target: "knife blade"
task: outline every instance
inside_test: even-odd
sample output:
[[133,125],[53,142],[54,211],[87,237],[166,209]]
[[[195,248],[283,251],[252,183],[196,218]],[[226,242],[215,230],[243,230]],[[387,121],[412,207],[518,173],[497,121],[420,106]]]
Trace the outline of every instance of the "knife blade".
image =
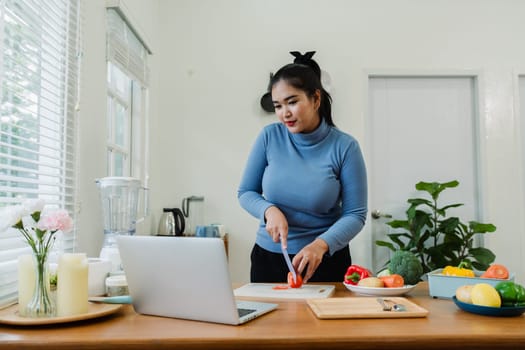
[[281,245],[281,249],[287,265],[289,270],[292,274],[294,282],[295,284],[297,278],[296,273],[289,256],[286,248]]
[[92,297],[88,297],[88,301],[101,303],[118,304],[131,304],[132,300],[130,296],[128,295],[124,295],[122,296],[102,297],[98,297],[94,296]]

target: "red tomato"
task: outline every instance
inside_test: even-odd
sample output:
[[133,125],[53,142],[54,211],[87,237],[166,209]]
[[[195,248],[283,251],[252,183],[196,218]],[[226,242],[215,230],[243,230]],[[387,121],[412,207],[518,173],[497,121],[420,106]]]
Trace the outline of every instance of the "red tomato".
[[509,272],[507,268],[504,265],[500,264],[493,264],[480,276],[483,278],[489,278],[504,279],[508,279],[509,277]]
[[404,285],[404,280],[402,276],[398,274],[393,274],[391,275],[379,277],[383,282],[385,287],[390,288],[403,287]]
[[293,274],[290,272],[288,274],[288,285],[292,288],[299,288],[302,286],[303,282],[302,278],[300,274],[296,274],[296,281],[294,282]]

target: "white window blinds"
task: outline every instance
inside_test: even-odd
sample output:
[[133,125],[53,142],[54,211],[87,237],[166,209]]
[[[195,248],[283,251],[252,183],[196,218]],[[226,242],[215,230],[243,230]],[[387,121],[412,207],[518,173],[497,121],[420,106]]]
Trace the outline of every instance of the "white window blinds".
[[[80,0],[58,0],[50,1],[28,0],[2,0],[0,4],[0,94],[1,98],[0,115],[0,207],[20,203],[27,198],[43,198],[47,203],[67,209],[74,218],[76,116],[75,109],[78,94],[79,27]],[[0,232],[0,306],[16,300],[17,288],[16,259],[22,253],[27,251],[27,245],[20,237],[20,233],[14,231]],[[74,232],[63,243],[62,250],[71,250],[74,245]]]
[[132,25],[130,24],[121,8],[117,7],[107,9],[107,60],[119,65],[123,71],[128,72],[144,86],[148,86],[149,76],[149,72],[147,60],[147,56],[151,53],[140,35],[136,35]]

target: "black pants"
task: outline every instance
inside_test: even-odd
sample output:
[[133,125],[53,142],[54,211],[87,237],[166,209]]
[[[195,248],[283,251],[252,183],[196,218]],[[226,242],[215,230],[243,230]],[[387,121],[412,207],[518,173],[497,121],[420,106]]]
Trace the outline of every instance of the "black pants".
[[[282,254],[270,252],[255,244],[251,253],[251,266],[250,279],[252,283],[278,283],[287,282],[288,268]],[[326,253],[321,263],[312,277],[308,282],[334,282],[343,281],[347,269],[351,264],[351,258],[349,248],[343,248],[330,256]]]

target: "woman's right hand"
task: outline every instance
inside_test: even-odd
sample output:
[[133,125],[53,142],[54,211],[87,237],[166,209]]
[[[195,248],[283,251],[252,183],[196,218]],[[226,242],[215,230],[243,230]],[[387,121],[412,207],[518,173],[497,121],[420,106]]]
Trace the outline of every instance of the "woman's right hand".
[[283,213],[275,206],[270,206],[265,212],[266,226],[266,230],[272,238],[273,242],[277,242],[281,241],[281,245],[287,249],[287,244],[288,224],[287,220]]

